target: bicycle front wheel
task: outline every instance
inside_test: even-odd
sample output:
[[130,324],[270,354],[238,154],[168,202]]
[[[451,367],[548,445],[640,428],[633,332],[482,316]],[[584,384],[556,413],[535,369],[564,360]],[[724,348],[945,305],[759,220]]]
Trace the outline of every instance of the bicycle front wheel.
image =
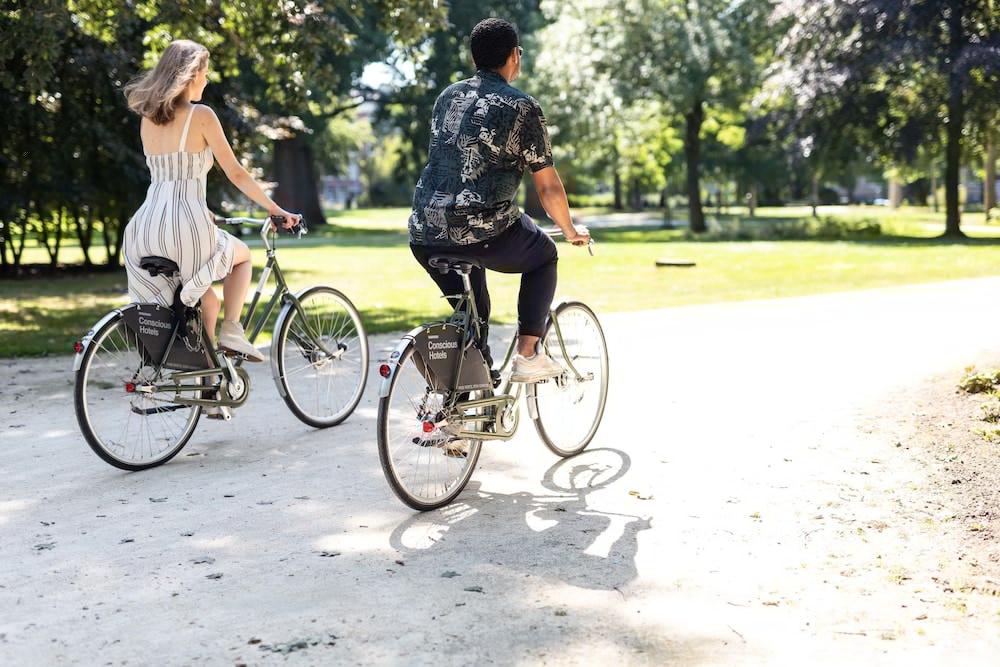
[[444,408],[451,394],[448,390],[437,387],[426,376],[412,345],[401,354],[388,394],[379,401],[377,428],[379,457],[387,480],[396,495],[407,505],[419,511],[433,510],[452,502],[463,490],[471,477],[481,451],[481,440],[455,439],[449,431],[454,427],[463,427],[462,422],[425,430],[425,424],[442,422]]
[[[608,388],[608,354],[604,334],[597,317],[589,307],[579,302],[565,302],[556,307],[555,316],[565,349],[560,344],[556,328],[550,320],[543,344],[545,352],[567,369],[563,376],[527,386],[527,400],[535,405],[532,414],[537,432],[546,445],[556,454],[563,457],[573,456],[584,450],[596,434],[604,413]],[[567,361],[571,362],[579,376],[572,372]]]
[[193,433],[201,413],[201,407],[173,404],[169,394],[150,391],[154,383],[170,383],[168,370],[158,371],[150,365],[141,352],[135,334],[127,328],[122,315],[118,313],[97,330],[85,352],[75,378],[74,401],[77,419],[85,439],[96,454],[106,462],[121,469],[135,471],[158,466],[170,460],[184,447]]
[[324,286],[315,286],[298,295],[299,309],[290,303],[280,319],[274,339],[273,357],[275,364],[275,378],[280,392],[288,407],[302,422],[317,428],[326,428],[343,422],[354,410],[360,401],[367,380],[369,359],[368,342],[358,311],[347,297],[335,289]]

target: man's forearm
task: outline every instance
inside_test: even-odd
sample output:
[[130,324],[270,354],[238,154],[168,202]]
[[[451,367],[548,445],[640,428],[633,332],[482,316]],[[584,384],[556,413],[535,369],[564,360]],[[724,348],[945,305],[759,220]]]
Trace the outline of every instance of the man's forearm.
[[538,189],[538,194],[543,207],[548,215],[565,234],[574,230],[570,213],[567,195],[560,179],[555,183]]

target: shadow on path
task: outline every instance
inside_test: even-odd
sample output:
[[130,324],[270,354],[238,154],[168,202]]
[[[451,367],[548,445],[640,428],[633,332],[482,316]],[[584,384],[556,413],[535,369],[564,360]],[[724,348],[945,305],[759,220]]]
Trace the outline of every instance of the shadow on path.
[[496,565],[589,589],[602,590],[619,589],[635,579],[639,532],[651,527],[649,518],[601,510],[589,501],[588,496],[622,478],[632,465],[628,454],[617,449],[604,448],[587,451],[573,458],[560,460],[546,471],[541,484],[552,493],[536,494],[523,492],[505,493],[485,491],[480,483],[473,481],[458,502],[436,511],[412,516],[396,527],[390,538],[392,547],[413,557],[433,553],[438,563],[471,561],[476,565]]

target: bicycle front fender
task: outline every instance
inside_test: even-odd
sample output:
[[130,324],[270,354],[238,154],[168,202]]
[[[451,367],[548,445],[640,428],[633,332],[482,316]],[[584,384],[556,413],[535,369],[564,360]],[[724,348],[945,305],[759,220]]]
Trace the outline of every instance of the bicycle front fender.
[[101,330],[108,322],[117,317],[121,317],[126,310],[136,307],[138,304],[133,303],[111,311],[101,318],[85,335],[81,340],[81,347],[79,352],[74,355],[73,366],[73,372],[79,371],[84,357],[92,343],[93,338],[97,331]]
[[398,369],[399,361],[402,357],[408,346],[412,345],[415,339],[423,330],[426,326],[422,325],[415,328],[403,336],[395,348],[390,354],[388,360],[384,362],[389,368],[389,373],[382,377],[378,394],[379,398],[384,398],[388,396],[391,388],[393,379]]

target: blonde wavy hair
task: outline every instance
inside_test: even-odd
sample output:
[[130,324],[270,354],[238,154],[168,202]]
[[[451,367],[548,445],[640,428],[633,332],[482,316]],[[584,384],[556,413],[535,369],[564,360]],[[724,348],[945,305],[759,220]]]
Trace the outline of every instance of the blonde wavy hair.
[[128,106],[132,111],[150,120],[157,125],[165,125],[172,121],[184,92],[199,71],[206,67],[210,52],[202,45],[190,40],[175,40],[168,45],[154,68],[130,82],[124,88]]

